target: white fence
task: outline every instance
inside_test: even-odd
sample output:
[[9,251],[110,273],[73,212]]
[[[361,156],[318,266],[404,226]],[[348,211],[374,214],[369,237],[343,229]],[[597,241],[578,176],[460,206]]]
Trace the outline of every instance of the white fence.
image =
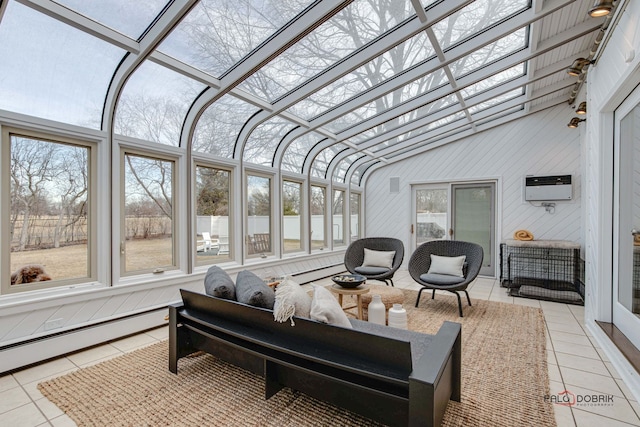
[[[197,234],[200,235],[204,232],[209,232],[213,238],[228,237],[229,233],[229,218],[226,216],[197,216],[197,222],[196,226]],[[301,233],[301,220],[300,216],[286,215],[283,221],[283,233],[284,239],[293,240],[299,240]],[[247,234],[252,235],[258,233],[269,233],[270,229],[268,216],[250,216],[247,220]],[[313,240],[324,240],[324,216],[320,215],[312,215],[311,220],[311,227]],[[334,215],[332,219],[333,235],[334,239],[340,239],[344,237],[344,228],[342,215]],[[353,234],[356,235],[358,224],[358,215],[351,215],[351,229]]]

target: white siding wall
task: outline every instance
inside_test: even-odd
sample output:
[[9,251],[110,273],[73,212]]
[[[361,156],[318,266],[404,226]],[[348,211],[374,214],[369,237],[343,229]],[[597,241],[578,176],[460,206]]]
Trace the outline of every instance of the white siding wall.
[[[582,243],[581,222],[581,162],[580,133],[577,129],[570,129],[566,126],[574,113],[568,105],[545,110],[453,143],[437,148],[395,164],[384,167],[373,173],[366,183],[366,236],[394,236],[403,240],[405,247],[409,248],[411,216],[411,184],[448,180],[470,180],[496,178],[501,182],[498,188],[499,209],[497,213],[499,221],[498,240],[511,238],[517,229],[526,229],[532,232],[536,239],[553,239],[568,240]],[[560,174],[572,174],[574,182],[573,200],[556,202],[555,214],[546,213],[544,208],[534,206],[523,199],[524,175],[537,175]],[[394,195],[389,193],[389,181],[390,177],[400,177],[400,192]]]
[[[130,316],[165,307],[169,304],[180,300],[179,289],[184,288],[204,293],[204,269],[193,275],[187,276],[179,272],[167,272],[161,277],[141,283],[108,287],[97,285],[87,285],[64,291],[60,290],[42,291],[30,298],[20,295],[15,296],[16,301],[12,302],[12,296],[4,297],[0,312],[0,346],[8,346],[0,351],[0,373],[93,345],[165,323],[164,316],[168,313],[166,309],[137,319]],[[260,276],[282,276],[294,273],[309,272],[295,277],[298,282],[307,282],[328,275],[344,271],[343,260],[345,251],[336,251],[322,254],[226,268],[233,279],[241,269],[248,269]],[[72,331],[77,328],[97,325],[122,318],[127,319],[124,326],[111,328],[107,326],[101,333],[72,333],[59,339],[49,339],[31,344],[22,344],[27,340],[46,337],[52,334]],[[51,320],[60,320],[61,325],[49,330],[46,326]],[[332,265],[340,266],[320,271],[313,271]],[[10,347],[11,343],[21,345]]]

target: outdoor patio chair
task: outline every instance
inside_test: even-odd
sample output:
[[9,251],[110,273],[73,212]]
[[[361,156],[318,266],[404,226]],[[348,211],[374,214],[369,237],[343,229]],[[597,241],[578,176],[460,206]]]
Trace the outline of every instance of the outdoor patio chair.
[[[434,240],[422,244],[413,252],[408,265],[408,269],[411,276],[417,283],[423,286],[419,291],[415,304],[417,308],[422,292],[426,289],[432,290],[432,299],[434,299],[436,290],[444,290],[456,294],[458,300],[459,316],[463,317],[461,298],[459,292],[464,290],[469,306],[472,305],[466,288],[478,276],[483,260],[483,250],[481,246],[475,243],[451,240]],[[465,256],[464,260],[455,257]],[[431,258],[432,255],[443,258]]]
[[[364,275],[367,279],[383,281],[388,285],[394,286],[392,278],[402,263],[404,256],[404,248],[403,243],[399,239],[387,237],[371,237],[355,240],[349,245],[346,251],[344,260],[345,266],[350,273]],[[375,256],[379,252],[395,252],[389,265],[375,265],[376,263],[364,265],[365,258],[365,249],[377,252],[368,252]]]

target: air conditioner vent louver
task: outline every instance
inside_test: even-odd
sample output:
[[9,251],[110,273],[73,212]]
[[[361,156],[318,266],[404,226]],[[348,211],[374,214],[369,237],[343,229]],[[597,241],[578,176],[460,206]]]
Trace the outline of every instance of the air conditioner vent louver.
[[571,185],[571,175],[563,175],[559,176],[538,176],[526,177],[526,186],[547,185]]
[[528,201],[572,200],[572,175],[554,175],[552,176],[529,176],[525,177],[525,200]]

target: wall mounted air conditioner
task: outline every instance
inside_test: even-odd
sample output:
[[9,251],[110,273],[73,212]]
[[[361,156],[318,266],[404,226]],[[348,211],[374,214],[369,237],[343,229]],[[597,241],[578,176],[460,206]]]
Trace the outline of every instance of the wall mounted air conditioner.
[[572,175],[554,175],[552,176],[525,176],[525,200],[528,201],[572,200]]

